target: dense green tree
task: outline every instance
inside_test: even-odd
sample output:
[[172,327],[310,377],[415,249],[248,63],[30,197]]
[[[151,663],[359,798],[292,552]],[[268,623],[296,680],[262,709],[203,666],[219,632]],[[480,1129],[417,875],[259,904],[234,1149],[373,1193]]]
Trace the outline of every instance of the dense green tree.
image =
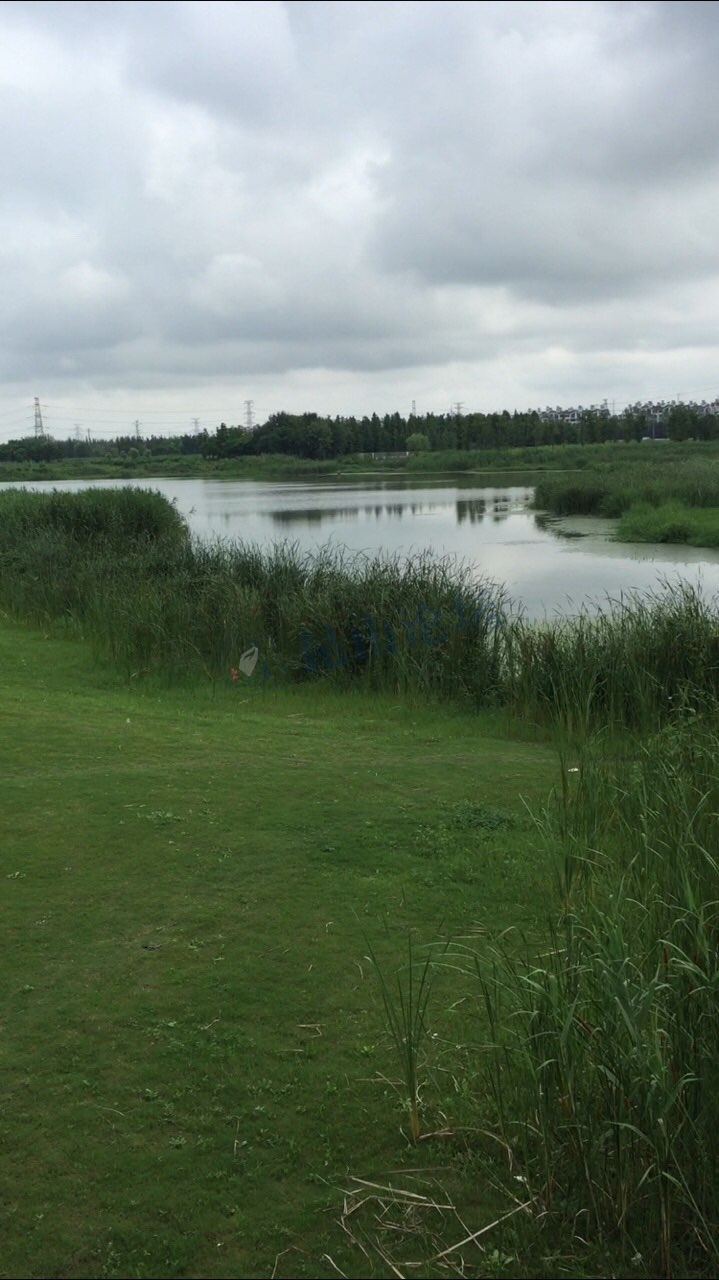
[[647,406],[630,405],[619,415],[610,414],[608,407],[584,409],[573,422],[568,415],[513,412],[410,415],[406,418],[397,412],[378,416],[325,418],[312,411],[296,414],[282,411],[271,414],[265,422],[250,430],[222,422],[215,431],[175,436],[145,436],[140,446],[134,435],[121,436],[112,441],[83,439],[56,440],[50,436],[30,436],[0,444],[0,461],[41,463],[74,458],[130,458],[130,450],[138,449],[138,456],[158,458],[180,454],[199,455],[212,459],[268,454],[286,454],[315,460],[357,454],[402,452],[415,437],[427,441],[421,446],[435,451],[504,448],[532,448],[539,445],[589,443],[623,439],[632,441],[654,433],[677,440],[719,438],[719,421],[708,405],[678,404],[667,406],[663,421],[652,426]]

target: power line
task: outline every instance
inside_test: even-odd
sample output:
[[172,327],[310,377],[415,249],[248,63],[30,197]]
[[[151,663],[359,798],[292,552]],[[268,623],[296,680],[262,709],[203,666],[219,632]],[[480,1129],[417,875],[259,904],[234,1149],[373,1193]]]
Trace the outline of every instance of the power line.
[[[106,404],[83,404],[81,407],[71,402],[65,402],[45,401],[46,407],[59,410],[66,413],[88,413],[95,412],[112,414],[125,417],[129,416],[131,411],[128,407],[116,407]],[[142,417],[159,415],[164,416],[176,414],[180,417],[184,411],[180,408],[169,407],[161,408],[147,408],[139,405],[135,410],[141,412]],[[203,407],[201,409],[201,416],[214,417],[226,416],[226,406]]]
[[[91,417],[98,422],[104,422],[109,425],[114,424],[121,427],[130,415],[126,414],[119,415],[117,421],[100,416],[96,417],[90,410],[82,409],[78,407],[74,412],[66,411],[53,412],[53,420],[60,421],[75,421],[82,417]],[[175,415],[165,413],[164,420],[169,423],[175,423],[186,422],[186,415],[179,413]],[[133,423],[137,414],[131,416]],[[154,423],[162,426],[162,421]],[[143,413],[142,418],[146,417]]]

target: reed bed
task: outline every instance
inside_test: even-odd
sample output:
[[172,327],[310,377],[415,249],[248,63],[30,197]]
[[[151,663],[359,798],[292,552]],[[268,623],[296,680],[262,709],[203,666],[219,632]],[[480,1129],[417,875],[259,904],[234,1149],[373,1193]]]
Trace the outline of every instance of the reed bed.
[[38,493],[21,488],[0,490],[0,548],[5,551],[44,532],[66,537],[85,547],[102,545],[120,552],[130,543],[163,542],[183,543],[187,537],[186,524],[173,504],[159,493],[139,488],[93,488],[72,492],[54,490],[49,493]]
[[8,612],[46,625],[58,620],[89,639],[127,675],[157,674],[171,681],[200,674],[227,681],[240,653],[255,645],[262,663],[276,678],[346,681],[362,678],[370,687],[425,690],[489,701],[496,697],[502,676],[500,621],[507,607],[502,591],[491,584],[476,584],[467,570],[449,560],[420,555],[408,558],[363,555],[352,557],[332,548],[311,556],[289,542],[266,549],[240,542],[204,543],[191,539],[178,514],[158,495],[119,489],[83,494],[32,494],[8,491],[0,494],[0,603]]
[[[719,1154],[714,1137],[719,1116],[719,879],[719,784],[716,771],[719,737],[718,718],[682,714],[637,749],[631,761],[612,762],[589,746],[539,821],[558,863],[563,890],[548,946],[522,962],[502,944],[475,959],[482,1008],[489,1025],[478,1088],[491,1102],[492,1118],[511,1157],[513,1170],[560,1228],[583,1242],[619,1245],[626,1261],[646,1275],[714,1275],[719,1261]],[[567,879],[567,861],[579,872]]]
[[618,518],[638,503],[656,507],[669,502],[677,502],[689,507],[706,508],[719,507],[719,469],[714,458],[705,458],[675,462],[670,466],[665,462],[627,462],[620,467],[594,468],[579,474],[555,474],[540,477],[536,486],[534,506],[562,516],[584,514]]
[[[171,681],[202,676],[248,689],[271,680],[318,680],[464,700],[474,706],[500,706],[539,725],[558,724],[569,734],[590,734],[598,728],[656,729],[680,705],[709,706],[719,697],[719,612],[692,587],[666,585],[654,593],[610,601],[596,612],[536,625],[522,617],[496,582],[475,580],[469,567],[449,558],[352,555],[330,547],[309,555],[290,542],[264,548],[241,542],[202,543],[192,539],[178,513],[163,497],[136,489],[114,489],[71,494],[0,493],[0,604],[7,612],[46,625],[61,625],[87,638],[127,676],[152,675]],[[239,656],[255,646],[259,656],[254,683],[236,680]]]
[[674,500],[655,507],[644,503],[637,503],[621,516],[617,527],[616,539],[623,542],[679,543],[702,547],[719,547],[719,508],[706,508],[690,507]]
[[[268,550],[242,543],[193,544],[160,572],[143,573],[142,583],[129,597],[120,581],[103,593],[103,607],[108,616],[95,618],[93,628],[123,670],[153,670],[175,675],[203,672],[211,678],[227,680],[240,655],[254,646],[259,650],[261,669],[278,680],[314,679],[345,683],[361,680],[370,688],[419,689],[489,701],[497,697],[501,678],[501,641],[487,588],[456,572],[449,562],[428,557],[347,556],[328,548],[311,557],[293,544],[279,544]],[[493,609],[501,608],[500,591],[490,594]]]
[[590,733],[600,727],[645,730],[660,726],[679,705],[713,703],[719,694],[719,613],[715,602],[706,600],[691,584],[665,584],[656,591],[630,594],[607,602],[593,614],[585,610],[575,617],[557,619],[540,628],[520,620],[511,622],[503,632],[506,646],[507,701],[515,713],[542,723],[553,721],[569,733]]

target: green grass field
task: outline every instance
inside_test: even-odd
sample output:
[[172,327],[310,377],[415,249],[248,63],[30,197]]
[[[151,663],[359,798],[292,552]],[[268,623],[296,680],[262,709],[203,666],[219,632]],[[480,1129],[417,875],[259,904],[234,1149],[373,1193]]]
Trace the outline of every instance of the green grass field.
[[[0,494],[0,669],[3,673],[0,794],[5,980],[1,1012],[0,1277],[399,1276],[715,1275],[719,1256],[719,1159],[712,1138],[719,1116],[715,1063],[719,1052],[719,631],[715,609],[685,586],[537,628],[497,608],[445,561],[302,559],[289,547],[193,545],[170,503],[133,489],[60,495]],[[238,657],[257,636],[269,657],[257,682]],[[294,649],[308,633],[304,666]]]
[[[389,978],[406,957],[409,931],[416,945],[515,926],[533,938],[551,909],[547,856],[523,805],[540,806],[558,777],[557,756],[517,724],[385,696],[300,687],[246,699],[232,689],[128,692],[115,672],[92,664],[86,645],[50,637],[5,620],[0,628],[3,695],[0,758],[4,964],[2,1024],[2,1276],[310,1276],[392,1274],[375,1251],[368,1260],[339,1223],[352,1178],[452,1196],[470,1233],[510,1208],[461,1132],[411,1144],[378,984],[367,957],[369,942]],[[475,1126],[483,1101],[463,1096],[461,1062],[481,1031],[476,988],[463,1000],[461,978],[441,969],[431,997],[423,1124],[426,1131],[463,1128],[469,1108]],[[408,1253],[426,1257],[464,1235],[458,1219],[436,1212],[437,1246],[409,1233]],[[493,1259],[491,1243],[485,1258],[470,1247],[475,1274],[527,1274],[527,1259],[509,1251]],[[532,1259],[533,1275],[554,1274],[547,1240]],[[438,1274],[430,1262],[413,1274]]]

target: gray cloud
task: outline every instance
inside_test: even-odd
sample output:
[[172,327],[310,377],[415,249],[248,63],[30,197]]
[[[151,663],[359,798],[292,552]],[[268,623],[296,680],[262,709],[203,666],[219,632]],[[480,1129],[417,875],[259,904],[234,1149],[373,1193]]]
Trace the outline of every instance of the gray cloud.
[[42,390],[75,401],[94,392],[117,399],[151,389],[159,406],[187,384],[210,401],[215,389],[256,382],[278,396],[316,385],[320,410],[349,412],[398,407],[412,379],[441,410],[450,380],[456,397],[485,408],[551,399],[589,400],[593,394],[666,394],[663,370],[709,385],[715,376],[719,265],[719,81],[719,5],[712,3],[263,3],[9,3],[0,7],[0,266],[0,373],[7,433],[12,433],[14,406]]

